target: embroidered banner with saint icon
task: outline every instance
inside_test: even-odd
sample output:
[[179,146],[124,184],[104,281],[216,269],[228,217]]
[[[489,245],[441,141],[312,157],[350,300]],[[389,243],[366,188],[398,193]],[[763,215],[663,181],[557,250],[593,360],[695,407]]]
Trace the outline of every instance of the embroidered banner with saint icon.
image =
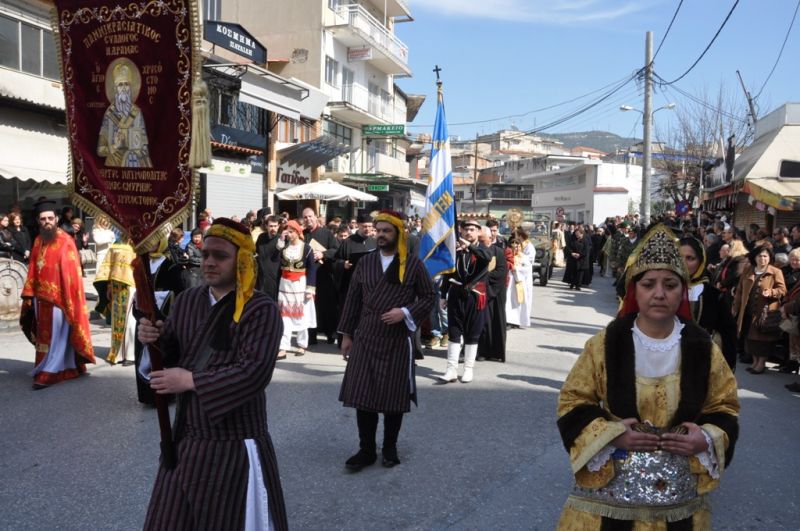
[[73,204],[90,212],[107,214],[140,249],[163,235],[162,227],[180,222],[188,215],[194,197],[196,175],[189,162],[192,127],[192,91],[199,69],[199,21],[196,0],[142,0],[134,2],[117,0],[55,0],[54,27],[64,87],[71,162],[70,180]]

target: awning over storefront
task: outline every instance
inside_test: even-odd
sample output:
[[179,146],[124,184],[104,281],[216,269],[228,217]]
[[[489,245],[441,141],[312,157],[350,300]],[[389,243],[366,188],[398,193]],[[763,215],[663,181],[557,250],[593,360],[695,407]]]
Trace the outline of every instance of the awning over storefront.
[[780,211],[789,211],[800,210],[800,181],[792,180],[784,180],[775,177],[771,178],[763,178],[747,179],[744,191],[750,194],[754,199],[774,208]]
[[65,131],[54,124],[52,118],[16,109],[7,109],[0,120],[0,176],[7,178],[17,178],[23,181],[46,182],[54,184],[66,184],[68,177],[68,143]]
[[210,64],[203,65],[206,70],[215,72],[226,78],[236,79],[240,82],[239,101],[256,106],[295,120],[299,120],[301,116],[314,120],[319,120],[328,98],[321,91],[297,80],[284,78],[265,69],[254,65],[246,65],[230,63]]
[[280,159],[282,164],[289,164],[312,167],[318,167],[339,156],[349,152],[351,148],[345,144],[339,143],[329,137],[323,136],[316,139],[287,147],[278,151],[277,155]]

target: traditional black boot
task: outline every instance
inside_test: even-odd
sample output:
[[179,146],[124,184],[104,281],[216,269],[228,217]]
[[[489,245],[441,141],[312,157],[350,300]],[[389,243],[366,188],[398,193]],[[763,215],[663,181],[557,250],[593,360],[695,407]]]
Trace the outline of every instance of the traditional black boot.
[[358,472],[364,468],[375,463],[377,459],[377,456],[375,448],[370,449],[361,448],[359,452],[349,458],[345,464],[346,468],[354,472]]
[[388,447],[384,445],[382,452],[382,466],[389,468],[393,467],[401,463],[398,457],[396,446]]
[[400,463],[397,452],[396,445],[400,429],[402,424],[403,414],[398,412],[397,414],[384,414],[384,439],[382,451],[382,463],[384,467],[391,468]]
[[378,421],[378,413],[357,410],[357,420],[360,443],[360,448],[359,452],[352,456],[346,461],[345,465],[347,469],[357,472],[367,466],[374,464],[377,459],[375,438]]

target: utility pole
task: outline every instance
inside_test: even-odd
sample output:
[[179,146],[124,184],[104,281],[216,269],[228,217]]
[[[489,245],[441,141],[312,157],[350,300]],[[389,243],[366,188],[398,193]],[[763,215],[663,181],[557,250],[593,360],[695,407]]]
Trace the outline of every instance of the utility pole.
[[472,194],[473,212],[477,212],[476,199],[477,192],[478,170],[478,133],[476,132],[475,138],[474,161],[473,184],[472,190]]
[[750,93],[746,88],[739,70],[736,71],[736,72],[748,103],[751,117],[752,121],[752,125],[754,128],[757,118],[754,103]]
[[645,85],[644,100],[643,123],[643,152],[642,175],[642,191],[640,211],[640,223],[646,228],[650,221],[650,212],[651,200],[650,195],[651,165],[651,132],[652,110],[652,92],[653,88],[652,75],[652,60],[653,34],[649,30],[646,34],[645,59]]

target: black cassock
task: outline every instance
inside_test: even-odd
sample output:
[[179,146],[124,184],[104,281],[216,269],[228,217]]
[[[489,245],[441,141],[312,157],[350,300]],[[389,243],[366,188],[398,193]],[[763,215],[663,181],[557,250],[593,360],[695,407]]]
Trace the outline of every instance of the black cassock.
[[505,307],[507,295],[506,284],[508,273],[508,268],[505,256],[505,251],[497,245],[491,245],[489,249],[495,262],[494,269],[488,273],[486,285],[487,295],[487,318],[480,339],[478,349],[478,357],[497,360],[505,362],[506,350],[506,320]]
[[[334,281],[337,286],[339,295],[339,302],[342,308],[344,307],[347,294],[351,279],[355,271],[355,267],[364,256],[369,252],[377,248],[376,240],[371,237],[364,237],[357,232],[342,242],[336,253],[336,260],[334,264]],[[344,261],[350,261],[355,265],[348,270],[344,268]]]
[[[321,226],[313,231],[304,231],[305,243],[313,247],[311,241],[315,241],[326,249],[323,253],[324,257],[322,264],[318,264],[316,286],[315,302],[317,321],[317,331],[323,332],[329,339],[335,337],[339,313],[339,296],[333,278],[333,266],[340,243],[326,227]],[[315,339],[315,333],[312,329],[309,340],[313,343]]]
[[277,248],[277,244],[279,239],[277,235],[271,238],[267,232],[262,232],[259,236],[256,243],[256,248],[258,268],[258,278],[257,285],[258,289],[268,295],[272,300],[277,301],[278,290],[280,278],[280,252]]

